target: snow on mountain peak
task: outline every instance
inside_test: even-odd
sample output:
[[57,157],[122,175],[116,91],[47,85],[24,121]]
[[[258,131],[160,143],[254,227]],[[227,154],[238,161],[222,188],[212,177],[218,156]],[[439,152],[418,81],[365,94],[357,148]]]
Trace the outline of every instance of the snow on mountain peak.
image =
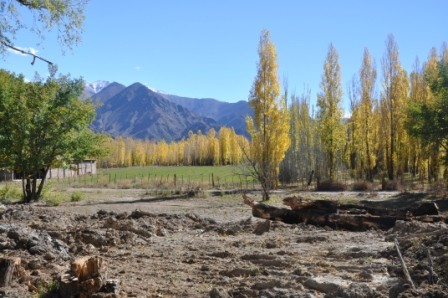
[[158,93],[160,92],[156,89],[146,84],[143,85],[153,92]]
[[110,82],[108,81],[100,80],[96,80],[98,81],[90,82],[86,82],[85,84],[85,88],[89,90],[91,93],[95,94],[99,92],[104,88],[110,84]]

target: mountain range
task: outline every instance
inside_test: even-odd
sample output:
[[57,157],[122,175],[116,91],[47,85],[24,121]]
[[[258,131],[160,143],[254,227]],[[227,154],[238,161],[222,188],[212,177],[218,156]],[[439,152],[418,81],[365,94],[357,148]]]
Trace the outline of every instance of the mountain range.
[[217,131],[224,126],[234,128],[236,133],[246,135],[245,118],[248,114],[252,117],[253,113],[247,101],[241,101],[234,103],[224,102],[209,98],[199,99],[166,94],[156,91],[140,83],[135,83],[127,87],[116,82],[99,81],[94,83],[87,84],[83,94],[84,98],[90,98],[98,105],[96,118],[91,127],[96,131],[106,133],[113,136],[126,136],[141,139],[173,141],[181,139],[188,136],[189,130],[196,133],[200,130],[204,133],[213,128]]

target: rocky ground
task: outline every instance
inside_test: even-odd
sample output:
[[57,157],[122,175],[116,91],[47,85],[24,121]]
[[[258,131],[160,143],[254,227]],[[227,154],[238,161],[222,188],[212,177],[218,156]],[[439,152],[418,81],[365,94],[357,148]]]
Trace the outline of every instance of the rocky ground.
[[[289,225],[277,222],[268,223],[252,217],[250,208],[243,204],[239,195],[201,198],[173,198],[155,199],[134,194],[102,200],[90,200],[53,207],[38,205],[12,205],[2,207],[0,226],[0,254],[3,258],[19,257],[20,261],[9,286],[0,288],[0,297],[35,297],[49,291],[49,297],[57,297],[55,288],[62,273],[68,270],[72,259],[84,256],[99,256],[103,261],[103,279],[110,281],[114,289],[93,295],[93,297],[448,297],[448,231],[445,223],[398,222],[394,229],[387,231],[347,232],[305,225]],[[402,267],[394,242],[396,238],[416,289],[404,279]],[[343,200],[348,199],[371,198],[372,194],[339,194],[321,195]],[[374,195],[373,200],[388,200],[399,194],[390,193],[386,197]]]

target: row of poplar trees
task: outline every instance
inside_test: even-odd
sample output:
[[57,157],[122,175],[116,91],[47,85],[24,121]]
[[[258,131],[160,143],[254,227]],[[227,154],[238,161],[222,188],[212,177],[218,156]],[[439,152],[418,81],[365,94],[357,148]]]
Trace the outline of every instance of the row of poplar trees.
[[291,144],[280,166],[280,179],[285,182],[307,181],[313,173],[319,178],[334,181],[341,178],[341,173],[350,173],[352,178],[367,180],[381,179],[396,180],[408,174],[421,179],[436,180],[440,177],[447,144],[448,113],[448,48],[445,43],[439,56],[436,49],[431,50],[426,62],[421,65],[417,57],[413,70],[409,75],[401,65],[397,43],[393,35],[389,35],[386,42],[386,50],[381,60],[381,90],[377,90],[377,70],[375,62],[368,49],[364,50],[361,66],[358,73],[353,77],[347,89],[350,102],[351,115],[348,119],[344,118],[342,105],[343,91],[338,53],[334,46],[330,44],[324,65],[320,87],[321,91],[317,94],[317,109],[315,113],[310,103],[310,92],[306,91],[300,96],[293,96],[289,107],[290,115],[290,136]]
[[243,150],[249,146],[249,142],[246,137],[236,134],[233,128],[222,127],[217,133],[212,127],[205,135],[200,130],[196,133],[190,132],[188,137],[178,141],[167,142],[163,140],[159,141],[141,140],[133,139],[129,137],[108,138],[103,144],[107,150],[108,154],[99,159],[99,166],[104,168],[111,167],[145,166],[158,165],[166,165],[170,166],[175,165],[199,165],[203,166],[218,165],[241,164],[243,157]]

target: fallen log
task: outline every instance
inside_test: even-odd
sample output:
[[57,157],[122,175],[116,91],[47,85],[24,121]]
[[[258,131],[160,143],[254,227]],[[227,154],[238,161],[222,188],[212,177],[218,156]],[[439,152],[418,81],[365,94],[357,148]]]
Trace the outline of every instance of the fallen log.
[[320,209],[314,212],[331,213],[337,213],[335,212],[351,214],[367,214],[379,216],[391,216],[403,219],[407,217],[422,216],[435,216],[439,215],[439,208],[435,202],[424,202],[418,205],[407,208],[394,209],[380,208],[350,204],[340,204],[334,201],[322,200],[307,200],[295,196],[293,197],[288,197],[283,199],[283,203],[294,210]]
[[[334,201],[322,200],[311,201],[295,197],[290,197],[283,200],[284,204],[290,207],[291,209],[276,207],[257,202],[243,194],[243,201],[252,208],[252,215],[255,217],[277,221],[281,221],[288,224],[294,224],[303,223],[318,226],[327,226],[334,229],[340,229],[352,231],[363,231],[373,229],[387,230],[395,226],[395,222],[398,220],[420,219],[424,221],[436,221],[447,220],[440,216],[431,214],[437,212],[437,205],[428,204],[422,208],[418,207],[411,209],[389,210],[382,210],[378,208],[367,207],[355,205],[341,205]],[[429,215],[423,215],[426,209]],[[413,216],[414,212],[419,216]]]
[[315,200],[313,201],[309,200],[305,200],[301,198],[295,196],[293,197],[288,197],[283,199],[284,205],[289,206],[293,210],[303,211],[310,210],[314,210],[314,212],[318,212],[324,214],[337,213],[339,206],[337,202],[326,200]]

